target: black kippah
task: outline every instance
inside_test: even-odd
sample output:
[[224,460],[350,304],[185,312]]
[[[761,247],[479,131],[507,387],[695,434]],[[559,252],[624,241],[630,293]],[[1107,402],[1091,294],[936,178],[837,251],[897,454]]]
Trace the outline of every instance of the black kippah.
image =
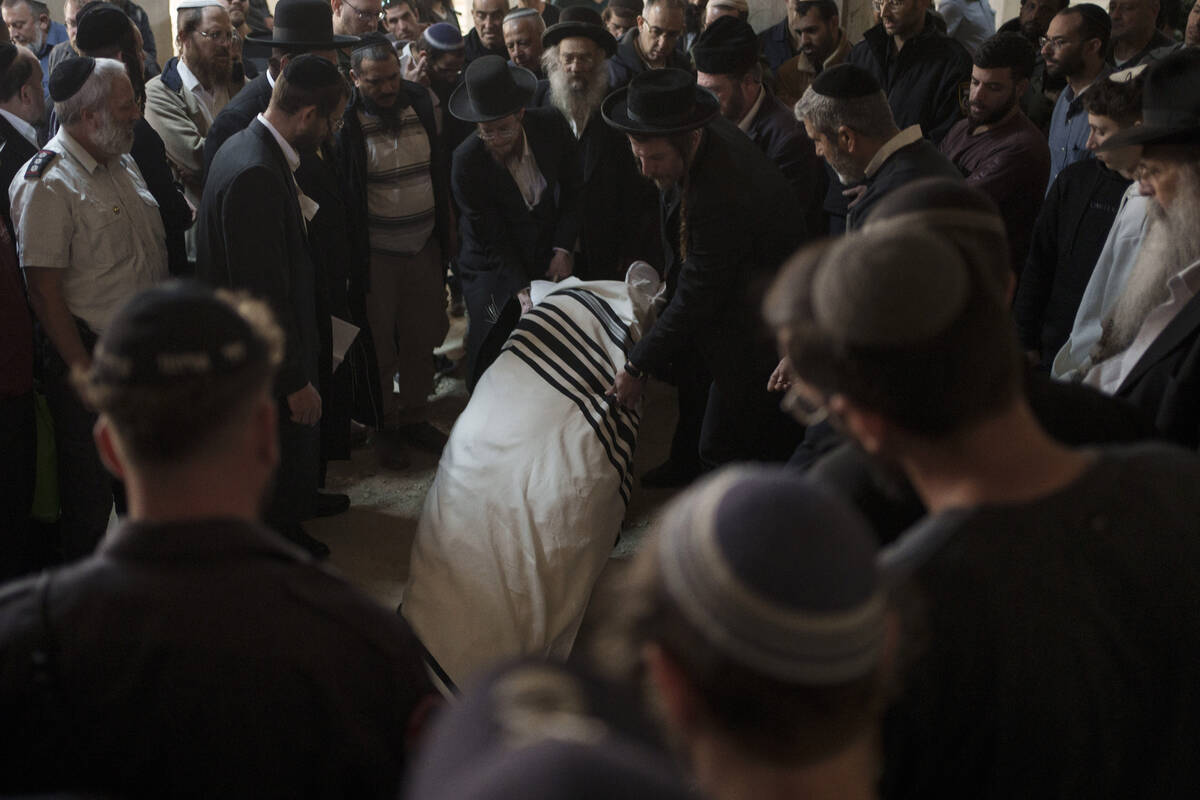
[[300,87],[308,89],[318,89],[328,87],[342,80],[341,75],[334,64],[322,57],[312,54],[304,54],[290,60],[283,71],[283,75],[288,82]]
[[16,46],[10,43],[5,43],[0,46],[0,72],[6,71],[16,60],[19,52]]
[[356,52],[361,50],[370,49],[385,45],[392,48],[392,45],[385,35],[375,32],[371,32],[366,34],[361,35],[357,44],[352,48],[352,52]]
[[881,86],[872,75],[860,67],[849,64],[841,64],[825,70],[813,80],[811,87],[815,93],[828,97],[843,99],[864,97],[881,92]]
[[83,56],[78,58],[73,58],[59,64],[54,70],[50,77],[48,86],[51,98],[56,103],[66,101],[77,93],[95,69],[96,60],[90,57]]
[[131,22],[125,13],[110,3],[101,2],[88,5],[77,15],[77,32],[75,42],[77,49],[84,54],[117,46],[121,43],[122,38],[130,35]]
[[577,22],[602,26],[603,22],[600,14],[593,9],[583,6],[573,6],[563,10],[560,15],[559,22]]
[[744,20],[731,16],[722,16],[713,21],[697,38],[692,51],[697,70],[709,74],[741,74],[758,60],[759,43],[752,27]]

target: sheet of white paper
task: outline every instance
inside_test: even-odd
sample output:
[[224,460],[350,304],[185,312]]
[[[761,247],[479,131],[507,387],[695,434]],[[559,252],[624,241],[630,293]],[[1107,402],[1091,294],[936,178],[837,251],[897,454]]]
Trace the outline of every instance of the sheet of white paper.
[[331,315],[332,331],[332,369],[336,370],[344,359],[346,353],[359,333],[360,328],[335,316]]

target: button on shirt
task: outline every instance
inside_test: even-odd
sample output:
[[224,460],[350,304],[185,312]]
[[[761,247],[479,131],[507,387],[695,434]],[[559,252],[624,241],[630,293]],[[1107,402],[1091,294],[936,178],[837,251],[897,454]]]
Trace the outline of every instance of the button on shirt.
[[[1047,193],[1060,171],[1067,166],[1091,155],[1086,146],[1090,131],[1087,115],[1083,107],[1083,95],[1087,90],[1076,95],[1069,84],[1062,92],[1055,103],[1051,118],[1048,136],[1051,160],[1051,168],[1046,189]],[[1094,80],[1098,81],[1111,72],[1111,68],[1106,67]]]
[[10,188],[13,221],[18,237],[21,266],[61,269],[64,297],[69,310],[100,334],[117,312],[133,295],[167,278],[165,235],[158,207],[129,153],[104,163],[98,162],[62,127],[44,148],[59,154],[44,170],[41,177],[25,177],[26,166],[17,173]]

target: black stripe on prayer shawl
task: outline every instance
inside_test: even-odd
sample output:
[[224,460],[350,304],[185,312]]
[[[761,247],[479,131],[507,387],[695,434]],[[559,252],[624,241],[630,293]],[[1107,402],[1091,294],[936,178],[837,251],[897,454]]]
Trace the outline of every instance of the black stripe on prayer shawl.
[[[621,408],[611,417],[617,431],[612,430],[608,417],[611,407],[601,401],[613,379],[611,367],[598,367],[599,375],[588,369],[571,347],[582,349],[580,341],[539,308],[535,308],[526,314],[518,325],[517,331],[537,338],[559,361],[553,365],[565,380],[569,380],[578,391],[582,392],[589,406],[594,409],[603,421],[608,440],[614,444],[625,443],[621,455],[628,460],[631,456],[636,443],[636,431],[622,420]],[[545,358],[545,351],[540,354]],[[590,341],[584,337],[583,342]]]
[[[553,332],[542,328],[540,320],[533,319],[528,326],[524,317],[522,323],[512,335],[506,347],[532,367],[554,388],[573,402],[583,413],[585,420],[597,436],[610,462],[617,468],[622,484],[622,495],[627,503],[632,486],[631,466],[636,436],[637,420],[631,425],[622,422],[621,414],[629,415],[626,410],[602,400],[606,385],[599,384],[601,388],[595,389],[597,382],[576,374],[570,362],[578,366],[579,362]],[[544,371],[531,361],[536,358],[546,363]],[[556,373],[555,378],[549,375],[550,370]]]
[[[565,310],[554,304],[543,304],[532,310],[547,314],[552,314],[573,329],[587,347],[584,354],[597,368],[611,384],[614,377],[613,372],[613,366],[610,360],[610,354],[602,345],[586,335],[575,320],[568,315]],[[599,357],[593,358],[592,353]]]
[[576,288],[567,288],[552,292],[553,295],[565,295],[578,301],[594,314],[604,327],[613,343],[626,354],[631,350],[633,343],[626,326],[608,304],[590,292]]

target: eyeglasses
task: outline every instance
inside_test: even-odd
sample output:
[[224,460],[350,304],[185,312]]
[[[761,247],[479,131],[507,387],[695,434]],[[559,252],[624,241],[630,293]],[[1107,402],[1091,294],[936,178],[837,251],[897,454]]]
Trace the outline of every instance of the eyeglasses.
[[1063,37],[1056,37],[1052,38],[1044,36],[1039,38],[1039,44],[1041,48],[1051,47],[1056,50],[1075,43],[1074,41]]
[[376,19],[382,18],[380,12],[364,11],[358,8],[348,0],[343,0],[343,3],[353,11],[358,19],[364,22],[378,20]]
[[214,42],[219,45],[225,45],[241,41],[240,34],[221,31],[198,31],[195,32],[206,40]]

